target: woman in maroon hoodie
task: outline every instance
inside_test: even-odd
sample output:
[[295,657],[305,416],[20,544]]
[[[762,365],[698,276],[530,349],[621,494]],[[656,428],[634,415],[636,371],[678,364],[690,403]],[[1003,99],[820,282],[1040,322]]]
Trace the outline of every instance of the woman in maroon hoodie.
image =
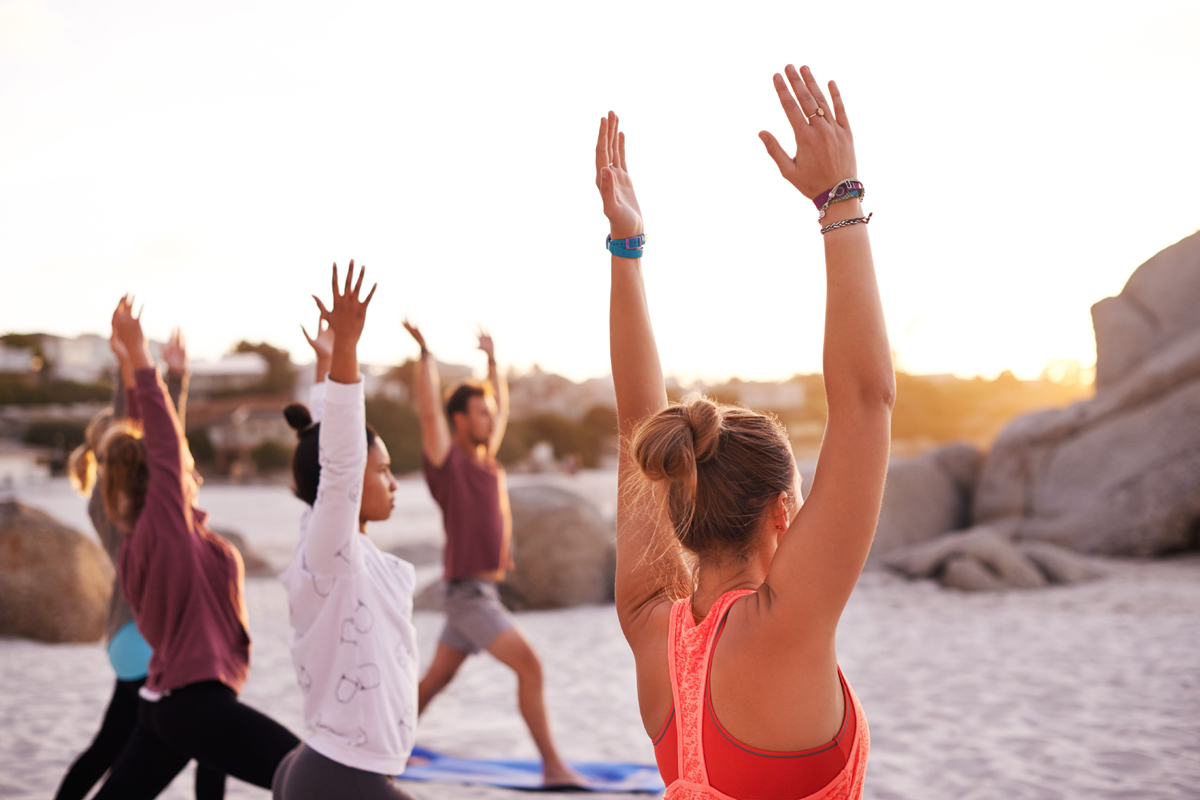
[[269,790],[278,762],[300,742],[288,729],[236,699],[248,673],[250,645],[243,591],[243,565],[237,550],[205,527],[206,513],[194,507],[196,489],[190,453],[165,387],[149,355],[147,343],[128,298],[123,298],[113,316],[113,330],[132,359],[143,430],[130,426],[116,427],[106,434],[100,450],[105,466],[102,490],[106,511],[124,533],[118,560],[122,590],[133,611],[139,631],[154,650],[139,707],[137,727],[95,800],[155,798],[191,759]]

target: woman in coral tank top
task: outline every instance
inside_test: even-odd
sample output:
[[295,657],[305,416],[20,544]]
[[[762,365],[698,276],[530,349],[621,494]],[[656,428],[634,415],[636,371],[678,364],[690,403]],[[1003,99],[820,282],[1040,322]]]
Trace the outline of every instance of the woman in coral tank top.
[[[884,487],[895,386],[893,369],[863,212],[851,131],[838,87],[829,83],[830,104],[809,69],[790,67],[774,77],[775,89],[796,137],[796,156],[792,159],[769,132],[759,134],[782,176],[819,207],[827,282],[824,378],[829,417],[811,491],[802,505],[800,481],[786,431],[775,417],[700,397],[669,405],[642,282],[643,221],[625,161],[625,138],[613,113],[601,121],[596,153],[597,182],[612,229],[610,344],[622,444],[619,474],[616,604],[622,627],[635,656],[641,714],[668,789],[666,798],[727,798],[763,800],[861,797],[869,743],[866,715],[839,669],[835,645],[838,623],[870,549]],[[739,241],[759,232],[722,229],[717,218],[710,244],[713,258],[725,271],[710,288],[715,300],[696,317],[720,320],[720,281],[752,280],[753,265],[738,263]],[[776,279],[763,276],[760,313],[788,315],[790,305],[776,294]],[[792,342],[773,343],[785,365]],[[813,222],[802,218],[784,236],[796,235]]]

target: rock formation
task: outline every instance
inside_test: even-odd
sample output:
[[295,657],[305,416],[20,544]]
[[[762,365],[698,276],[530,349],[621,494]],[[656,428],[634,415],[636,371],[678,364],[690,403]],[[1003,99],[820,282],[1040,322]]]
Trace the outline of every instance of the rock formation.
[[1118,556],[1150,556],[1196,547],[1200,529],[1200,234],[1195,234],[1153,257],[1134,272],[1121,294],[1093,306],[1098,352],[1096,397],[1068,407],[1018,418],[1002,432],[985,462],[974,500],[975,521],[1016,520],[1016,538],[1058,544],[1079,552]]
[[86,536],[61,524],[45,513],[14,502],[2,502],[0,506],[0,636],[17,636],[45,642],[91,642],[100,640],[104,634],[114,572],[107,556],[99,544]]
[[509,573],[502,588],[502,594],[510,607],[535,609],[556,608],[612,601],[615,575],[615,529],[612,521],[605,519],[595,506],[580,496],[553,486],[532,486],[512,489],[510,495],[512,514],[515,569]]

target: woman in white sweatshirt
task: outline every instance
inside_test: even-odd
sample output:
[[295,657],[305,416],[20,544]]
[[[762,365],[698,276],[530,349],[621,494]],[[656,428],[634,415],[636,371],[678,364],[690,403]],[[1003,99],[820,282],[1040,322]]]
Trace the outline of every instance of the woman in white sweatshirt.
[[333,271],[333,303],[330,311],[317,299],[322,314],[316,337],[308,339],[319,357],[311,411],[300,404],[289,406],[284,414],[299,436],[293,464],[297,495],[311,506],[302,519],[300,536],[290,567],[281,575],[289,594],[293,633],[291,651],[304,702],[304,716],[311,735],[279,765],[272,787],[275,800],[316,800],[320,798],[410,798],[395,783],[394,776],[402,772],[413,746],[417,714],[418,657],[411,616],[415,573],[411,564],[379,550],[365,534],[367,521],[387,519],[391,514],[396,487],[386,446],[365,423],[364,392],[355,351],[372,293],[360,301],[362,271],[355,285],[353,260],[340,294],[336,264]]

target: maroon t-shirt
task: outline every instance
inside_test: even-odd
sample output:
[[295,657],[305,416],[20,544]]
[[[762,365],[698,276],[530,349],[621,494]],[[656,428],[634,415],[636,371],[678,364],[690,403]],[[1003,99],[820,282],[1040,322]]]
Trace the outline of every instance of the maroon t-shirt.
[[149,475],[144,507],[119,550],[120,584],[140,632],[153,649],[146,687],[161,694],[196,682],[219,680],[239,693],[247,677],[251,646],[244,595],[244,571],[241,556],[230,544],[204,527],[205,513],[190,506],[183,492],[182,429],[155,367],[136,371],[136,387],[144,428],[144,445]]
[[504,564],[508,501],[504,470],[496,462],[481,463],[467,456],[457,446],[451,446],[447,458],[441,467],[436,467],[423,454],[422,461],[424,474],[432,495],[442,511],[446,540],[444,552],[444,579],[449,581],[499,569]]

